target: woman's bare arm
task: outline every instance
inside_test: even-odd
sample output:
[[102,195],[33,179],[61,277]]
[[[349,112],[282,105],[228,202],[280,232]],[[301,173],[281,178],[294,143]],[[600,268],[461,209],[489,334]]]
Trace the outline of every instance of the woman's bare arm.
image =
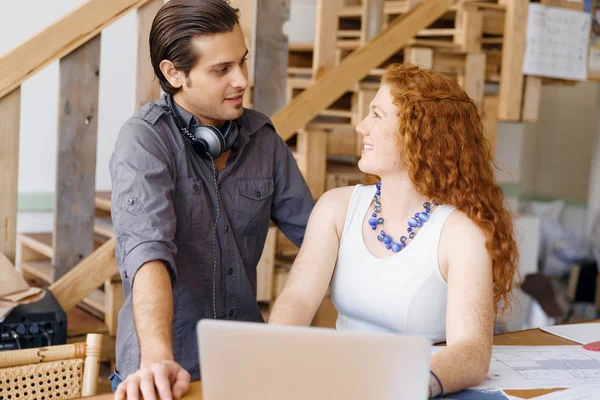
[[347,210],[353,187],[330,190],[324,194],[316,204],[309,219],[303,243],[299,253],[294,263],[284,289],[275,302],[269,321],[270,324],[294,325],[309,326],[325,295],[333,274],[338,252],[340,239]]
[[432,357],[431,370],[439,377],[445,393],[451,393],[481,383],[488,373],[491,358],[494,316],[493,297],[492,262],[485,246],[486,237],[483,231],[463,213],[455,211],[449,218],[445,225],[440,244],[440,255],[447,260],[447,269],[442,268],[442,274],[447,271],[448,291],[448,298],[446,322],[447,347]]

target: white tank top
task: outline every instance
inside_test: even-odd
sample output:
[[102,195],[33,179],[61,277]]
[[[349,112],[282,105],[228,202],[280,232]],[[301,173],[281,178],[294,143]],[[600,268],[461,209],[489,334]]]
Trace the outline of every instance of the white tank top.
[[444,223],[455,208],[451,206],[441,205],[434,209],[429,219],[406,248],[383,259],[376,258],[367,248],[362,235],[364,219],[368,211],[376,190],[375,186],[357,185],[353,191],[340,243],[337,261],[331,284],[331,293],[333,302],[338,312],[336,326],[338,330],[355,330],[388,332],[427,337],[435,343],[446,340],[446,322],[447,284],[440,272],[438,261],[438,245]]

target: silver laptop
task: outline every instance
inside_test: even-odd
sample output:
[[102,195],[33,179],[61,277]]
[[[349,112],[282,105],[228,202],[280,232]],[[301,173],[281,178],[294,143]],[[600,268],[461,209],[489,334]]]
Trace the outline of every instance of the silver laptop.
[[429,366],[431,345],[428,339],[380,333],[344,332],[322,328],[272,326],[267,324],[210,320],[206,319],[199,322],[197,328],[202,382],[203,400],[367,400],[426,399],[428,394]]

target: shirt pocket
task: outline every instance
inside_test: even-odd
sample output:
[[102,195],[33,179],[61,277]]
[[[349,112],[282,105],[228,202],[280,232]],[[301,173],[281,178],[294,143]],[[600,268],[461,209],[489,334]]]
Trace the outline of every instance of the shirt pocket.
[[177,221],[176,240],[181,243],[189,242],[199,238],[206,224],[203,219],[206,215],[203,209],[205,205],[203,203],[203,185],[200,179],[192,178],[178,178],[175,193],[174,202],[174,206],[177,217]]
[[267,231],[269,224],[272,199],[274,188],[273,178],[259,178],[257,179],[239,179],[239,191],[237,213],[237,220],[240,236],[245,237],[252,236],[258,234],[261,230]]

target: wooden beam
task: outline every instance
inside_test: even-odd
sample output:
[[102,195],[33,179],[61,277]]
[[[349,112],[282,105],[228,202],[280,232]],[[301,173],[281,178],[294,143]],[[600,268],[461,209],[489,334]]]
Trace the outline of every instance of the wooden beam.
[[327,155],[327,132],[320,130],[303,131],[299,132],[297,140],[297,152],[299,156],[298,164],[300,169],[303,173],[305,179],[314,198],[319,198],[325,191]]
[[50,63],[67,55],[97,35],[106,27],[125,14],[142,6],[151,0],[88,0],[79,7],[22,44],[0,58],[0,99],[20,86],[23,81],[37,73]]
[[364,45],[370,41],[380,33],[383,29],[385,17],[384,12],[384,0],[364,0],[362,6],[362,21],[360,35],[361,45]]
[[343,4],[343,0],[317,0],[316,11],[316,21],[315,44],[313,56],[312,75],[312,79],[315,81],[324,75],[328,71],[334,67],[336,63],[336,34],[338,26],[338,16]]
[[56,269],[55,279],[59,278],[93,251],[93,235],[98,107],[100,51],[101,39],[99,35],[60,60],[60,84],[57,168],[54,221],[53,250],[53,263]]
[[[352,122],[353,126],[357,126],[363,119],[367,117],[370,111],[370,104],[376,96],[378,90],[374,89],[361,89],[357,94],[357,98],[356,105],[357,111],[354,115],[354,118]],[[363,147],[363,139],[362,135],[356,132],[356,156],[361,158]]]
[[[347,125],[347,127],[334,130],[327,134],[327,156],[349,157],[355,158],[357,155],[357,133],[352,125]],[[362,147],[362,141],[361,143],[361,149]]]
[[522,115],[523,122],[530,122],[532,123],[537,121],[539,114],[539,107],[541,98],[542,82],[542,78],[533,76],[527,76],[525,79],[525,89],[523,109],[523,117]]
[[164,4],[164,0],[151,0],[150,2],[139,8],[137,12],[138,28],[137,76],[136,95],[136,109],[149,102],[156,100],[160,95],[160,85],[158,79],[156,79],[155,74],[150,61],[149,35],[154,18],[159,10]]
[[466,9],[457,12],[457,17],[458,31],[454,38],[454,43],[460,46],[460,49],[465,52],[477,52],[481,51],[481,47],[483,23],[483,15],[481,11]]
[[433,49],[424,47],[406,47],[404,50],[404,63],[412,64],[424,69],[433,69]]
[[486,68],[486,54],[482,52],[479,53],[470,53],[466,55],[466,58],[464,74],[464,83],[463,87],[468,96],[472,98],[480,111],[483,109]]
[[282,33],[283,25],[289,18],[290,0],[256,0],[255,37],[255,58],[253,100],[253,108],[267,115],[272,115],[286,104],[286,86],[288,59],[288,37]]
[[256,300],[260,302],[270,302],[273,298],[273,278],[275,266],[275,254],[276,248],[277,228],[272,225],[269,229],[261,257],[257,265],[257,289]]
[[[240,24],[249,54],[251,60],[255,59],[254,52],[254,20],[255,0],[230,0],[231,4],[240,11]],[[248,78],[249,80],[249,89],[245,92],[243,105],[247,108],[252,108],[252,89],[254,85],[254,66],[252,62],[248,63],[249,74]]]
[[492,156],[495,157],[497,138],[499,119],[498,121],[499,98],[496,96],[486,96],[484,99],[482,119],[484,132],[484,136],[490,144],[490,148]]
[[428,26],[444,14],[454,2],[454,0],[429,0],[418,5],[408,13],[392,22],[387,28],[371,41],[369,45],[356,50],[345,58],[337,67],[326,74],[313,85],[293,99],[288,105],[273,116],[272,120],[280,136],[285,140],[289,139],[298,129],[304,126],[322,110],[330,105],[370,71],[384,62],[400,49],[420,30]]
[[74,268],[62,277],[49,286],[49,291],[50,289],[58,302],[65,311],[70,310],[107,280],[112,278],[118,271],[115,258],[116,239],[112,238],[94,252],[84,259]]
[[505,14],[505,10],[482,10],[483,20],[482,33],[492,35],[504,36]]
[[577,11],[584,11],[584,0],[576,1],[578,0],[541,0],[542,4],[554,7],[571,9]]
[[[104,319],[108,329],[109,336],[116,336],[118,323],[118,313],[124,302],[124,295],[120,278],[118,274],[107,280],[106,279],[104,286],[104,312],[105,316]],[[103,268],[104,266],[99,265],[98,268]]]
[[20,119],[21,91],[19,87],[3,98],[0,98],[0,188],[0,242],[0,253],[4,254],[12,264],[15,264],[16,244],[16,232],[18,189],[18,171],[19,149]]
[[511,121],[519,121],[521,118],[521,109],[523,97],[523,64],[525,48],[528,7],[529,7],[530,0],[506,0],[505,33],[503,47],[503,51],[499,100],[499,116],[500,120]]

